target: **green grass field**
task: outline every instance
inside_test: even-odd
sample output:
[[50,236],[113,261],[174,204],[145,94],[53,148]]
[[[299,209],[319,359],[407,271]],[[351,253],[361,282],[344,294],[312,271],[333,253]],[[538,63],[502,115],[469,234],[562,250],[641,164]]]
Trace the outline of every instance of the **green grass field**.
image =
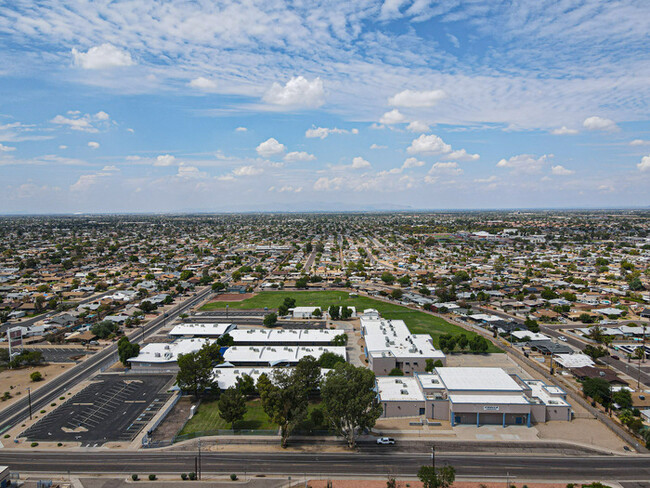
[[[218,400],[202,402],[193,418],[189,420],[179,434],[180,435],[192,434],[198,432],[231,429],[231,425],[222,419],[219,414],[218,405]],[[259,399],[254,399],[247,402],[247,411],[244,419],[235,423],[234,427],[238,430],[276,430],[278,426],[273,423],[263,409]]]
[[[403,319],[411,332],[418,334],[430,334],[436,346],[440,335],[448,334],[466,334],[470,340],[476,333],[464,329],[458,326],[451,324],[443,319],[424,312],[410,309],[406,307],[362,296],[350,297],[348,292],[344,291],[275,291],[271,292],[265,291],[245,300],[238,302],[212,302],[203,306],[201,310],[223,309],[228,305],[230,309],[242,309],[277,308],[286,296],[295,299],[297,306],[319,306],[323,309],[327,309],[331,305],[339,305],[354,306],[359,313],[368,308],[374,308],[386,319]],[[491,343],[488,352],[504,352]]]
[[[178,436],[191,436],[205,432],[212,432],[218,430],[231,430],[231,425],[223,420],[219,414],[218,405],[218,401],[203,401],[193,418],[188,421]],[[279,428],[277,424],[273,423],[263,409],[260,398],[258,398],[247,401],[247,412],[243,420],[236,422],[234,426],[235,430],[270,430],[274,431]],[[320,400],[316,401],[310,401],[308,408],[307,419],[313,409],[317,408],[320,404]],[[317,428],[326,430],[326,426],[316,426]]]

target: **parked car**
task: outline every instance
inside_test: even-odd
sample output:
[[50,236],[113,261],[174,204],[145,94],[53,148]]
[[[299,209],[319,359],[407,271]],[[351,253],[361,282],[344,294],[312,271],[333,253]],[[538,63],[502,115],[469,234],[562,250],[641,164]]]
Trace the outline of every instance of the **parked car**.
[[395,444],[395,439],[388,437],[377,438],[377,444],[384,445],[388,445]]
[[611,358],[615,360],[620,360],[620,357],[616,355],[611,355]]
[[567,338],[564,336],[560,336],[559,335],[558,340],[565,342],[567,341]]

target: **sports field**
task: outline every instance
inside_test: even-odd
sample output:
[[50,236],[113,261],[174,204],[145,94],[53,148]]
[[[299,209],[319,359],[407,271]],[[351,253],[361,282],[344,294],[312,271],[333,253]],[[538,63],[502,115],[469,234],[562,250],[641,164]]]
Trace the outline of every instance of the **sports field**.
[[[443,319],[424,312],[411,309],[403,306],[374,299],[363,296],[349,296],[349,292],[343,291],[265,291],[243,301],[231,302],[220,301],[209,303],[203,306],[200,310],[213,310],[225,308],[227,304],[230,310],[258,309],[263,308],[275,309],[281,304],[285,297],[296,299],[296,306],[318,306],[325,310],[331,305],[340,305],[353,306],[361,313],[364,309],[375,308],[384,318],[404,320],[411,332],[419,334],[430,334],[436,346],[440,335],[449,334],[464,334],[470,339],[476,334],[448,322]],[[490,343],[489,352],[502,352],[500,349]]]

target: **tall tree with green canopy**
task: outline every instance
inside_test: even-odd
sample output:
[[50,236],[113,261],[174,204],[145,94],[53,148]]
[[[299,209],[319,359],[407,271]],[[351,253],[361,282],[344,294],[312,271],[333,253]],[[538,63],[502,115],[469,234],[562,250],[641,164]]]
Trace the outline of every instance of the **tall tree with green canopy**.
[[247,410],[245,398],[241,391],[238,388],[230,387],[221,394],[218,402],[219,414],[225,421],[230,423],[233,430],[234,428],[234,423],[239,420],[243,419]]
[[263,408],[272,421],[281,426],[281,444],[282,448],[287,448],[288,438],[295,427],[306,417],[308,405],[308,395],[303,378],[298,374],[281,369],[276,369],[272,375],[272,380],[262,374],[258,380],[258,386]]
[[375,400],[376,394],[373,389],[375,385],[375,374],[370,370],[363,367],[357,367],[348,363],[340,363],[335,366],[334,370],[329,372],[321,384],[321,393],[326,419],[336,433],[345,438],[350,448],[355,447],[358,435],[365,430],[373,427],[377,419],[381,416],[383,409]]
[[208,388],[212,386],[213,361],[209,353],[206,349],[202,349],[193,353],[184,354],[180,354],[177,361],[179,369],[177,376],[177,382],[182,391],[192,391],[195,397],[200,396]]
[[135,343],[131,343],[128,338],[125,336],[118,341],[118,352],[119,358],[122,364],[126,367],[130,367],[130,363],[128,361],[130,358],[138,356],[140,349],[140,345]]

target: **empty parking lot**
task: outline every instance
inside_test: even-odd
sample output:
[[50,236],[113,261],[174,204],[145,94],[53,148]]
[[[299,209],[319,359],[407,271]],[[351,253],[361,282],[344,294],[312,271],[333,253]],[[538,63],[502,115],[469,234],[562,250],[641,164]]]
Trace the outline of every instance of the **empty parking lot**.
[[93,446],[112,441],[132,441],[171,396],[166,392],[173,379],[173,375],[160,375],[104,374],[95,378],[92,383],[28,429],[21,436],[30,441],[79,442],[85,446]]

